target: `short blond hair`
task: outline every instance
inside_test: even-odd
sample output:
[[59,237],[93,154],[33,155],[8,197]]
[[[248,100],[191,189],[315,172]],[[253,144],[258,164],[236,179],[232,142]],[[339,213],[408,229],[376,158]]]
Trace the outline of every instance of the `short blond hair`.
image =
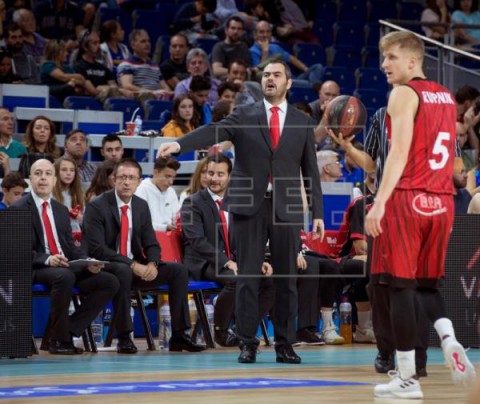
[[402,49],[406,49],[411,51],[418,58],[420,62],[424,62],[423,61],[425,50],[423,41],[419,37],[413,33],[408,31],[395,31],[389,33],[381,38],[379,44],[380,51],[383,52],[393,46],[398,45]]

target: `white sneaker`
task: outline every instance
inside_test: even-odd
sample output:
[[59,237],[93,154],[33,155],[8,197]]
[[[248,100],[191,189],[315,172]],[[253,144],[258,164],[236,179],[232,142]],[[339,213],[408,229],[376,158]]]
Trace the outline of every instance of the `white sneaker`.
[[336,327],[332,321],[329,321],[323,331],[323,338],[326,344],[331,345],[340,345],[345,343],[345,341],[343,337],[339,335],[336,331]]
[[364,328],[357,326],[353,338],[354,342],[359,343],[370,343],[375,344],[376,340],[373,329],[372,327]]
[[388,374],[391,379],[389,383],[385,384],[380,384],[375,386],[374,391],[375,397],[390,398],[417,399],[423,399],[423,393],[419,381],[413,378],[410,378],[406,380],[401,379],[399,372],[395,371],[389,371]]
[[476,376],[475,368],[469,360],[462,345],[455,339],[450,337],[442,341],[442,348],[446,362],[447,367],[450,369],[452,378],[454,384],[466,386],[474,383]]

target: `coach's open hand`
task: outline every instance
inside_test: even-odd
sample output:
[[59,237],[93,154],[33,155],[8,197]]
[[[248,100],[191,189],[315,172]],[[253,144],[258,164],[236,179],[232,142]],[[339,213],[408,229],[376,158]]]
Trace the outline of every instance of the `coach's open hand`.
[[172,154],[178,153],[180,151],[180,147],[178,143],[176,142],[167,142],[169,143],[165,143],[161,144],[159,150],[158,150],[156,158],[163,157],[168,157]]
[[321,238],[320,239],[320,241],[323,241],[324,235],[324,223],[322,219],[313,219],[312,232],[313,230],[313,239]]

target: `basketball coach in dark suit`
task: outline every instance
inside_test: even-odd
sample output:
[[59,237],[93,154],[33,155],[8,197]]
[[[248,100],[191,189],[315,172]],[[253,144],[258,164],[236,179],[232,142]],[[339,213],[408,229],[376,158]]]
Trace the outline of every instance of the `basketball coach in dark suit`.
[[[42,159],[37,161],[31,166],[30,182],[32,191],[14,204],[11,209],[23,209],[31,211],[33,232],[32,237],[32,248],[33,282],[43,283],[49,286],[51,290],[50,294],[51,302],[50,316],[51,336],[49,340],[48,349],[51,354],[77,354],[82,353],[82,349],[74,347],[71,336],[79,337],[118,290],[119,286],[118,280],[112,275],[102,271],[102,265],[70,265],[69,261],[86,257],[83,251],[75,247],[72,237],[72,232],[68,210],[65,206],[52,199],[51,194],[56,182],[55,169],[50,161]],[[74,286],[79,287],[84,294],[85,298],[79,308],[69,317],[68,312]]]
[[[219,294],[215,305],[214,316],[215,342],[222,346],[238,346],[239,342],[237,337],[229,328],[233,313],[235,300],[235,289],[236,275],[238,270],[235,257],[235,242],[232,231],[232,224],[227,213],[221,210],[225,193],[229,182],[232,169],[232,164],[229,158],[222,154],[216,154],[207,158],[207,175],[209,182],[209,187],[192,195],[184,201],[181,211],[181,220],[184,244],[184,264],[190,271],[194,279],[201,280],[211,280],[222,284],[223,288]],[[272,279],[266,276],[261,282],[260,288],[261,292],[259,299],[259,315],[258,322],[271,308],[273,304],[274,290]],[[271,274],[271,265],[265,262],[261,271],[267,276]]]
[[158,154],[164,156],[180,152],[186,152],[227,140],[232,141],[235,147],[235,163],[223,207],[232,214],[239,272],[236,288],[236,310],[237,332],[241,342],[241,353],[238,359],[242,363],[252,363],[256,361],[257,342],[255,336],[258,323],[252,313],[258,313],[258,291],[261,277],[260,273],[267,241],[271,252],[271,261],[276,291],[274,322],[277,362],[300,363],[301,359],[294,351],[291,344],[295,341],[295,316],[297,300],[296,283],[296,258],[298,251],[300,229],[303,223],[300,173],[302,173],[313,218],[313,229],[321,238],[324,234],[322,196],[316,159],[313,129],[315,124],[308,116],[288,105],[286,101],[287,92],[291,85],[291,73],[287,65],[281,62],[272,62],[265,67],[262,78],[262,89],[265,99],[252,105],[239,106],[222,121],[199,128],[175,142],[162,144]]
[[122,159],[116,166],[113,173],[115,177],[114,189],[102,194],[87,205],[84,217],[84,231],[89,253],[92,257],[110,262],[104,270],[115,275],[120,282],[120,288],[113,300],[113,307],[119,341],[117,347],[118,353],[133,354],[138,351],[130,336],[133,326],[130,314],[131,301],[130,294],[132,289],[143,289],[165,284],[169,285],[169,299],[172,322],[172,336],[169,342],[169,351],[187,350],[193,352],[205,349],[202,345],[194,344],[185,332],[190,326],[188,306],[188,271],[180,264],[161,262],[161,251],[154,232],[151,216],[147,202],[134,194],[142,175],[141,166],[133,159]]

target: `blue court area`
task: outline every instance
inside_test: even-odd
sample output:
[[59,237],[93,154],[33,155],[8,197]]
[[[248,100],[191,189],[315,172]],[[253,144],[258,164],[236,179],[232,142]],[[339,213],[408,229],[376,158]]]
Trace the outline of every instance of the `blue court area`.
[[[170,393],[179,392],[237,390],[241,391],[261,389],[292,389],[292,395],[297,388],[325,388],[365,386],[372,384],[372,380],[366,375],[373,374],[373,360],[377,352],[375,347],[354,345],[338,347],[329,346],[298,348],[297,352],[302,356],[302,364],[293,366],[275,363],[275,353],[273,348],[261,348],[256,365],[237,364],[238,350],[209,350],[196,354],[171,353],[164,351],[147,352],[143,351],[136,355],[120,355],[110,352],[69,357],[44,354],[25,359],[0,359],[0,403],[17,398],[64,397],[123,394],[132,395],[143,393]],[[333,380],[329,375],[332,368],[349,370],[364,367],[366,378],[352,380],[347,377]],[[428,366],[444,364],[441,349],[433,348],[429,350]],[[467,353],[473,364],[480,365],[480,349],[472,349]],[[142,381],[134,382],[130,379],[121,377],[140,373],[148,376]],[[64,376],[73,376],[68,383],[58,381],[55,385],[55,375],[60,379]],[[38,383],[24,382],[34,378]],[[82,375],[90,375],[88,380],[83,379]],[[191,376],[186,379],[178,375],[188,376],[189,372]],[[108,380],[101,376],[110,374]],[[301,375],[295,371],[305,371]],[[24,380],[17,385],[16,380]],[[278,373],[283,370],[288,373]]]

